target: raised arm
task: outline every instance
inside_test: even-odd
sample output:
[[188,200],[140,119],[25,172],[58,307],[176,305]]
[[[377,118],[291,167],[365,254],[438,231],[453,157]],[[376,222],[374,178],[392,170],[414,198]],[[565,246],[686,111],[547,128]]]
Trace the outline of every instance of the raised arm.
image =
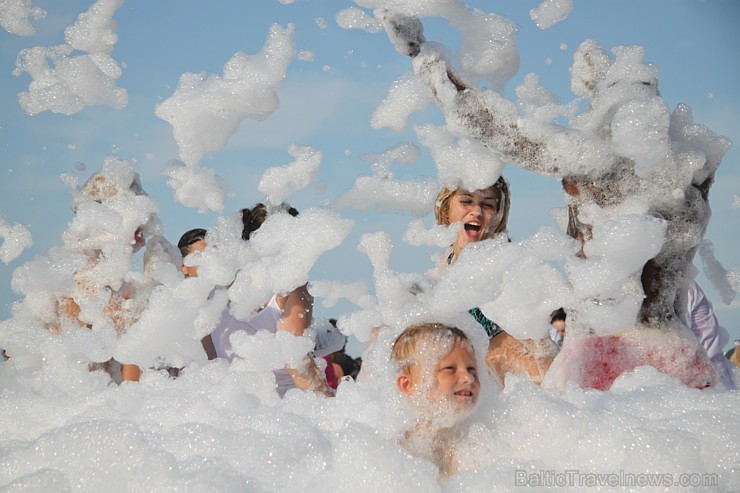
[[[380,16],[390,39],[399,53],[412,58],[414,70],[430,89],[437,104],[445,115],[447,126],[454,132],[484,144],[506,161],[515,163],[518,167],[544,175],[568,176],[583,163],[588,163],[591,169],[608,170],[619,160],[604,142],[593,139],[576,130],[552,125],[548,129],[548,139],[534,132],[525,132],[520,125],[516,104],[492,90],[481,90],[470,87],[456,75],[442,51],[432,43],[427,43],[423,34],[423,27],[417,18],[405,16],[385,10]],[[594,155],[600,156],[600,162],[592,164],[591,160]]]

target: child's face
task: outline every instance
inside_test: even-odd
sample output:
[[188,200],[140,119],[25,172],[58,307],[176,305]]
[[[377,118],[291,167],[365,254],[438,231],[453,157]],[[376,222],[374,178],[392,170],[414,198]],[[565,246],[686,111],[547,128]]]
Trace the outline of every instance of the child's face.
[[[473,352],[467,344],[456,343],[451,351],[438,360],[437,366],[430,368],[431,374],[417,367],[409,373],[404,372],[397,378],[397,387],[404,393],[412,397],[417,404],[431,405],[445,408],[449,411],[449,407],[443,404],[451,405],[454,413],[458,414],[472,409],[477,402],[480,389],[480,383],[477,372],[477,365]],[[438,407],[435,411],[442,411]],[[431,381],[426,379],[431,377]]]
[[455,344],[452,351],[440,359],[435,370],[435,386],[432,393],[433,400],[441,401],[454,402],[459,411],[468,410],[477,404],[480,388],[480,382],[478,377],[476,360],[470,348],[462,344]]

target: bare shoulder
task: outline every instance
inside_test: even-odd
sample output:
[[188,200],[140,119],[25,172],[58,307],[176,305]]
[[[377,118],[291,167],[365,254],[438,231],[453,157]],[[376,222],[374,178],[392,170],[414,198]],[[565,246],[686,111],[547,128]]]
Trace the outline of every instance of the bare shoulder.
[[290,304],[313,305],[313,296],[309,292],[307,283],[298,287],[286,295],[277,295],[278,302],[284,306]]

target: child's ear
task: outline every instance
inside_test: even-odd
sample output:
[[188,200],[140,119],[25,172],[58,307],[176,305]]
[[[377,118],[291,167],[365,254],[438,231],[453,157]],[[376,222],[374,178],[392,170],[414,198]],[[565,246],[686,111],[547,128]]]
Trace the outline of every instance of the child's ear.
[[396,383],[399,390],[403,393],[410,396],[413,395],[414,388],[414,384],[410,376],[405,372],[401,372],[397,378]]

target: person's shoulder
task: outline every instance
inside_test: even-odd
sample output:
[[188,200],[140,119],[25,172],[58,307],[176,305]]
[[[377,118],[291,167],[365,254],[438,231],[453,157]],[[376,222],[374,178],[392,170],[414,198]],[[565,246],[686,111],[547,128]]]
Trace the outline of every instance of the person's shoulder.
[[[298,302],[312,302],[313,298],[308,289],[308,285],[304,284],[296,288],[282,298],[283,305],[285,301]],[[277,294],[276,297],[280,298],[281,294]]]

